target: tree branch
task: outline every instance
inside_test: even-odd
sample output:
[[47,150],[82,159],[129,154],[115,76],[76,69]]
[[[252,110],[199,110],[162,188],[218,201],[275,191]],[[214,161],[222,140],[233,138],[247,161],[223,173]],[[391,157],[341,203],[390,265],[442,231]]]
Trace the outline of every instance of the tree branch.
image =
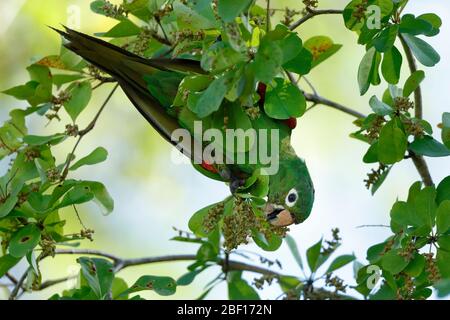
[[107,97],[97,113],[94,118],[84,130],[79,131],[78,135],[79,137],[73,148],[72,152],[69,155],[61,175],[61,181],[64,181],[67,177],[72,159],[80,143],[84,136],[90,132],[95,127],[96,123],[100,116],[103,111],[117,89],[119,85],[115,84],[113,89]]
[[326,9],[324,10],[309,10],[307,14],[297,21],[292,24],[289,28],[292,32],[294,30],[301,25],[312,18],[319,15],[334,14],[342,14],[343,10],[330,9]]
[[[427,164],[423,156],[418,155],[410,151],[410,156],[425,185],[426,186],[433,186],[434,184]],[[411,74],[415,73],[417,71],[417,67],[415,59],[412,53],[403,36],[399,33],[399,38],[406,56]],[[414,92],[415,108],[415,117],[419,119],[423,119],[423,106],[421,86],[419,85]]]

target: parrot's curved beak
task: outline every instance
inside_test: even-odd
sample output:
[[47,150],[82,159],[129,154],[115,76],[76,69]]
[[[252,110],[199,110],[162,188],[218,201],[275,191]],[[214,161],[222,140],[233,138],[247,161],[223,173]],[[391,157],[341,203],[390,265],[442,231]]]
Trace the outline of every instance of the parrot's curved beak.
[[291,225],[295,223],[295,220],[290,211],[286,209],[282,206],[268,203],[265,208],[265,212],[267,220],[268,221],[273,225],[279,227],[285,227]]

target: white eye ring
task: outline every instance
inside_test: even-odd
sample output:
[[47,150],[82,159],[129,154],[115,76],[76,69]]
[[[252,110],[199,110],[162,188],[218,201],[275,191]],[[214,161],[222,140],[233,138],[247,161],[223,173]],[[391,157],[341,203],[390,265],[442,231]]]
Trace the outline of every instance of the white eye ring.
[[293,188],[294,189],[291,189],[286,197],[285,202],[285,204],[289,207],[293,207],[297,201],[298,199],[298,194],[297,190]]

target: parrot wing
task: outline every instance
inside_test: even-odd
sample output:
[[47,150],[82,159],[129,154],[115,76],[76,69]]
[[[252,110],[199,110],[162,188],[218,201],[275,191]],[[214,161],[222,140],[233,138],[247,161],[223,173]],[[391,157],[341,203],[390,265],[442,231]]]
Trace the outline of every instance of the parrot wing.
[[[193,60],[183,59],[146,59],[104,41],[70,29],[65,26],[66,32],[52,28],[66,39],[65,47],[72,51],[103,71],[115,78],[122,89],[136,108],[159,133],[164,138],[173,145],[178,145],[178,142],[172,141],[171,136],[174,130],[181,128],[177,119],[169,115],[161,104],[150,92],[147,87],[148,85],[144,77],[160,71],[192,72],[202,74],[206,73],[201,68],[199,62]],[[191,139],[190,145],[186,145],[188,141],[182,141],[185,153],[191,150],[195,150],[193,144],[200,143]],[[187,156],[194,160],[195,154],[190,152]]]

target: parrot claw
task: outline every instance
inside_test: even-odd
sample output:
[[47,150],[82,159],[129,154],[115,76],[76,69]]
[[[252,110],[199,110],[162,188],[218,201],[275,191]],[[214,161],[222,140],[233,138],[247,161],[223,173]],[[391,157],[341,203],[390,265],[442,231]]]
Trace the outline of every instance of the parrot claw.
[[234,195],[239,188],[245,185],[246,180],[244,179],[233,179],[230,183],[230,190],[233,195]]

